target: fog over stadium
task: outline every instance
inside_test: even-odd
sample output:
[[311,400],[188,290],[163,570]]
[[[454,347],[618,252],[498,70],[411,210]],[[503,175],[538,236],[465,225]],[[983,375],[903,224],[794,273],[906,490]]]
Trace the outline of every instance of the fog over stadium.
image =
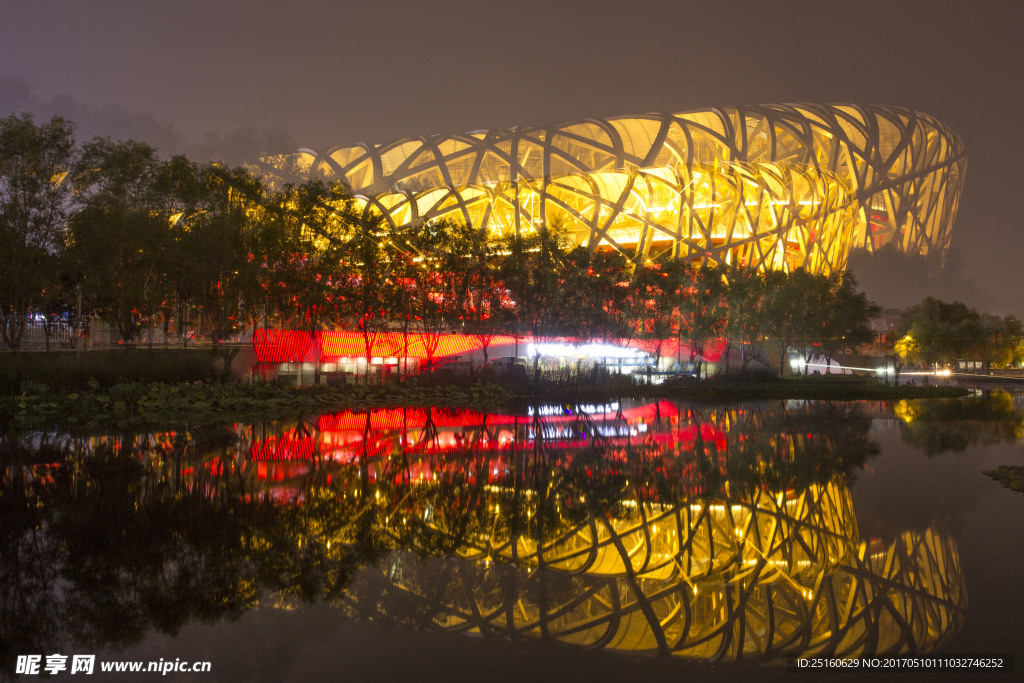
[[1016,33],[1024,15],[1020,2],[996,0],[979,7],[957,4],[863,2],[843,7],[798,1],[778,7],[751,2],[685,4],[654,2],[638,7],[609,3],[522,3],[494,6],[456,2],[347,5],[327,2],[214,4],[186,0],[172,5],[108,2],[99,5],[47,0],[5,5],[0,31],[0,114],[26,109],[41,118],[57,112],[78,123],[81,138],[99,134],[150,141],[165,154],[186,153],[197,159],[221,158],[237,164],[254,155],[419,136],[633,114],[787,102],[845,102],[905,107],[936,117],[962,137],[970,163],[944,272],[929,278],[930,264],[882,255],[867,261],[854,256],[850,263],[868,294],[884,305],[909,306],[928,293],[1002,314],[1024,315],[1016,266],[1024,241],[1013,199],[1021,180],[1022,141],[1006,121],[1024,105],[1013,75],[1022,55]]

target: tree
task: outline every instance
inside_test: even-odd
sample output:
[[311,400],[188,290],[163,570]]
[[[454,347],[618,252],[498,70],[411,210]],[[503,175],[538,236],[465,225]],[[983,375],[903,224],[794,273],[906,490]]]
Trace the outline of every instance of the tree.
[[784,376],[789,347],[798,335],[799,324],[797,320],[800,303],[789,284],[789,275],[781,271],[770,271],[765,274],[764,282],[765,311],[767,323],[765,341],[774,344],[780,355],[779,374]]
[[920,355],[921,347],[911,334],[907,333],[895,342],[890,357],[893,363],[894,371],[894,385],[899,386],[899,375],[901,370],[908,365],[916,361]]
[[[680,316],[679,334],[681,339],[688,339],[690,348],[690,362],[694,363],[697,356],[703,358],[708,349],[708,344],[725,333],[728,311],[727,284],[720,270],[705,264],[698,268],[687,268],[678,300]],[[698,366],[698,377],[701,370]]]
[[829,321],[832,314],[831,307],[834,302],[833,291],[834,281],[823,275],[811,274],[801,268],[789,274],[787,285],[795,307],[792,314],[795,325],[796,339],[800,349],[804,374],[808,374],[813,358],[824,354],[823,345],[830,336]]
[[358,330],[363,338],[368,382],[374,347],[390,325],[389,314],[396,296],[394,272],[398,259],[404,257],[404,251],[396,246],[396,235],[387,234],[382,216],[378,213],[366,214],[357,210],[347,189],[340,183],[326,184],[317,178],[296,186],[287,186],[271,199],[271,214],[281,227],[277,232],[289,251],[275,268],[275,284],[280,308],[290,323],[313,334],[324,327],[339,327]]
[[749,363],[760,358],[764,352],[767,323],[765,307],[765,276],[752,268],[733,268],[727,276],[728,282],[727,297],[728,313],[726,333],[731,343],[738,343],[740,350],[740,372],[745,371]]
[[579,296],[581,306],[584,313],[584,331],[588,338],[606,341],[632,336],[632,330],[624,329],[622,315],[626,302],[630,277],[632,268],[630,262],[620,251],[590,251],[580,247],[575,253],[586,256],[585,271],[581,268],[576,271],[580,276],[582,290]]
[[851,273],[846,273],[840,282],[833,280],[828,300],[825,307],[825,317],[821,339],[821,352],[826,361],[826,373],[830,372],[832,359],[838,354],[871,340],[874,334],[870,323],[881,311],[880,306],[868,300],[865,294],[857,290],[856,277]]
[[480,342],[485,365],[488,358],[488,349],[494,337],[501,333],[501,311],[502,303],[505,298],[505,289],[501,281],[497,264],[497,246],[485,230],[469,230],[469,236],[467,273],[469,288],[468,295],[463,302],[462,318],[466,332],[474,336]]
[[826,276],[814,275],[799,268],[788,274],[778,271],[771,271],[765,275],[769,337],[776,343],[780,356],[780,374],[784,374],[789,348],[799,345],[806,369],[812,357],[819,351],[822,339],[825,335],[831,284]]
[[999,368],[1007,368],[1020,367],[1024,362],[1024,329],[1020,320],[1012,316],[1007,316],[1001,320],[996,328],[992,361],[993,366]]
[[[287,185],[280,191],[267,194],[264,203],[264,222],[260,229],[254,258],[259,268],[265,307],[276,311],[281,321],[295,329],[306,330],[312,338],[318,330],[330,327],[356,327],[370,311],[380,311],[364,299],[364,276],[373,273],[377,267],[377,238],[374,225],[355,213],[349,193],[340,183],[326,184],[317,178],[297,186]],[[368,364],[372,345],[368,339],[366,352]],[[376,280],[370,277],[371,288]]]
[[36,125],[28,114],[0,119],[0,335],[7,346],[15,352],[20,348],[28,317],[55,288],[58,280],[57,260],[64,248],[66,223],[71,201],[71,187],[66,178],[75,158],[73,125],[56,116],[46,124]]
[[439,344],[441,333],[461,326],[462,320],[461,314],[466,310],[473,273],[471,248],[474,240],[473,229],[465,225],[446,221],[428,221],[419,226],[411,236],[410,243],[419,256],[410,269],[411,287],[406,298],[416,327],[423,333],[423,342],[427,355],[427,367],[433,366],[433,358]]
[[660,363],[665,342],[675,337],[679,327],[677,316],[678,293],[686,267],[683,263],[673,259],[659,264],[644,264],[636,267],[627,289],[622,310],[624,314],[623,324],[630,337],[634,334],[641,339],[650,341],[653,345],[656,365]]
[[168,247],[170,254],[168,265],[178,300],[194,306],[199,311],[202,333],[210,339],[215,354],[223,358],[225,375],[238,349],[223,348],[222,342],[252,322],[263,303],[264,242],[260,233],[267,225],[263,203],[264,191],[260,181],[243,169],[231,169],[218,164],[196,165],[181,156],[166,164],[162,173],[165,190],[177,210],[172,216],[173,245]]
[[592,252],[581,244],[565,253],[560,285],[560,303],[558,309],[559,324],[562,335],[579,340],[607,339],[612,336],[618,337],[620,333],[616,312],[620,309],[625,292],[621,284],[628,281],[628,261],[620,253]]
[[355,212],[350,194],[341,183],[326,184],[317,178],[296,186],[286,185],[284,189],[268,199],[268,212],[278,223],[278,229],[270,234],[275,242],[267,247],[272,251],[279,282],[277,306],[293,325],[312,331],[328,326],[351,325],[362,313],[352,308],[351,292],[345,290],[345,285],[359,267],[372,268],[376,260],[361,261],[362,251],[351,248],[356,244],[376,250],[377,226],[363,221],[362,217]]
[[[535,340],[554,339],[568,331],[566,323],[573,314],[562,305],[564,293],[561,286],[571,246],[568,237],[557,225],[550,225],[529,236],[515,235],[505,238],[502,245],[503,257],[499,267],[502,279],[515,305],[503,309],[518,338],[526,327]],[[540,353],[539,347],[534,355],[534,376],[538,378]]]
[[400,259],[404,260],[404,255],[385,234],[383,218],[377,213],[369,216],[356,218],[351,224],[348,240],[343,248],[348,255],[346,274],[342,291],[343,312],[352,320],[363,338],[366,367],[366,380],[368,384],[375,343],[386,332],[390,322],[387,313],[398,293],[394,285],[395,262]]
[[927,296],[921,303],[904,311],[901,327],[909,331],[920,346],[919,354],[922,361],[930,365],[938,364],[951,365],[959,358],[984,358],[991,341],[991,330],[987,330],[980,313],[957,301],[950,303]]
[[76,184],[81,197],[82,207],[71,219],[71,248],[81,282],[82,294],[104,319],[117,328],[123,343],[132,342],[152,316],[160,311],[164,300],[172,295],[164,271],[170,239],[170,207],[158,185],[161,164],[154,148],[142,142],[113,142],[108,138],[96,138],[84,145],[76,172]]

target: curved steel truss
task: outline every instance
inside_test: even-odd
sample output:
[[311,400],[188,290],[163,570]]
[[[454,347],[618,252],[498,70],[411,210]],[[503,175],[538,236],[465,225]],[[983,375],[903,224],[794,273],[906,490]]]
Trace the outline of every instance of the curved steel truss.
[[773,269],[805,268],[824,273],[843,268],[851,245],[873,250],[890,243],[909,253],[942,254],[948,247],[966,170],[965,148],[956,133],[934,118],[902,107],[803,104],[734,107],[681,113],[580,120],[564,124],[401,139],[384,145],[363,144],[263,158],[255,166],[263,176],[292,183],[316,176],[347,183],[366,212],[379,212],[392,227],[449,217],[498,234],[531,232],[550,225],[565,227],[582,245],[614,247],[636,260],[662,254]]

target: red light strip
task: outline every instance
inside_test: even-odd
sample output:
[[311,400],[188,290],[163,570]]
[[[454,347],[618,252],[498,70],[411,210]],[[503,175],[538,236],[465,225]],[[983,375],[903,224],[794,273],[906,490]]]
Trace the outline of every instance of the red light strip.
[[[482,350],[482,338],[471,335],[410,333],[406,335],[396,332],[375,333],[367,339],[360,332],[332,331],[316,331],[256,329],[252,340],[259,363],[314,362],[318,357],[321,362],[334,362],[341,358],[390,357],[418,359],[433,358],[437,359]],[[673,339],[662,341],[661,356],[689,358],[690,347]],[[706,345],[703,356],[707,361],[718,362],[725,347],[725,340],[715,339]],[[627,345],[653,354],[657,343],[651,340],[631,340]],[[488,344],[492,347],[515,344],[515,337],[501,335],[493,337]],[[523,338],[520,343],[524,346],[532,342],[531,338]],[[371,348],[370,354],[365,353],[368,340]],[[579,341],[566,339],[567,344]],[[434,347],[433,353],[429,352],[430,347]]]

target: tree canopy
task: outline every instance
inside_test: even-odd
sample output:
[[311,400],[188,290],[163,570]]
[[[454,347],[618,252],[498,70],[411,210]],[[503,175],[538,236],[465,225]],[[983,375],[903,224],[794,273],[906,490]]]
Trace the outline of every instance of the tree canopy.
[[68,173],[75,160],[74,125],[56,116],[47,123],[36,124],[29,115],[13,115],[0,120],[0,335],[7,346],[14,350],[20,348],[28,316],[37,310],[49,308],[57,297],[60,283],[58,259],[64,245],[64,233],[72,199]]
[[922,302],[905,310],[902,316],[899,333],[911,337],[914,341],[912,359],[927,365],[952,365],[959,360],[979,361],[999,367],[1019,366],[1024,350],[1024,338],[1019,320],[1012,316],[1002,318],[980,312],[959,301],[947,302],[927,296]]

